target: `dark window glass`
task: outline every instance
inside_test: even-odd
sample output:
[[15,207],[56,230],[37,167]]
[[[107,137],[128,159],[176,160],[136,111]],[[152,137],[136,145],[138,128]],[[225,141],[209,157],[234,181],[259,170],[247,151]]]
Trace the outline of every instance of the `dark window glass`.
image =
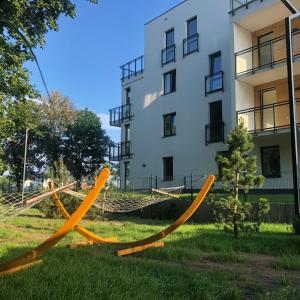
[[259,66],[265,66],[271,64],[273,55],[273,49],[274,45],[268,41],[274,39],[274,33],[272,32],[259,37],[258,36],[258,41],[259,49],[258,47],[259,55]]
[[129,162],[125,162],[124,165],[124,169],[125,189],[127,188],[129,184],[130,168],[130,164]]
[[195,17],[187,21],[187,36],[188,38],[194,36],[196,33],[197,35],[197,17]]
[[131,88],[129,87],[130,88],[126,88],[125,92],[126,94],[126,98],[125,96],[126,103],[127,105],[131,103]]
[[176,113],[172,113],[164,116],[164,137],[172,136],[176,135]]
[[222,112],[222,101],[218,101],[216,102],[210,103],[210,142],[215,143],[213,142],[218,142],[223,141],[223,131]]
[[170,46],[174,45],[174,29],[172,29],[166,32],[166,47],[170,47]]
[[281,177],[281,173],[280,154],[280,147],[278,146],[273,146],[271,147],[267,147],[261,148],[261,154],[262,174],[266,177],[273,178],[277,177]]
[[173,157],[165,157],[167,158],[163,158],[163,169],[164,173],[163,176],[164,180],[169,181],[173,180]]
[[222,71],[222,65],[221,52],[220,52],[210,55],[210,75],[214,75],[210,77],[210,91],[214,91],[217,90],[222,89],[222,74],[219,73]]
[[170,72],[164,74],[164,94],[166,94],[171,93],[176,91],[176,70],[174,70]]
[[128,124],[129,125],[125,125],[125,140],[126,142],[130,141],[130,125]]

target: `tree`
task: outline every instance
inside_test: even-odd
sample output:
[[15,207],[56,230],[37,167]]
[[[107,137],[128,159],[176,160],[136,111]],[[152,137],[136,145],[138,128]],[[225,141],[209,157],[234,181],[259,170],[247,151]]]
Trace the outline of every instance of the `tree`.
[[[75,4],[69,0],[2,0],[0,3],[0,54],[0,102],[5,97],[9,98],[22,99],[26,96],[30,98],[34,97],[35,92],[33,87],[29,82],[29,72],[24,66],[24,62],[33,58],[32,48],[41,47],[45,44],[45,34],[50,30],[59,31],[58,20],[61,15],[73,18],[75,17]],[[89,1],[93,3],[98,1]]]
[[26,170],[27,178],[32,178],[43,167],[44,163],[42,158],[43,154],[39,150],[35,141],[36,137],[40,134],[39,132],[41,116],[41,113],[39,105],[33,101],[28,100],[19,102],[15,101],[12,105],[10,105],[7,111],[7,117],[10,121],[10,136],[3,141],[4,155],[4,161],[8,168],[10,173],[10,177],[16,182],[17,188],[20,192],[22,183],[24,159],[25,137],[26,129],[29,129],[30,135],[28,142],[27,169]]
[[105,158],[107,155],[107,151],[110,140],[106,135],[104,131],[101,127],[101,121],[97,115],[87,109],[78,112],[74,124],[69,125],[66,134],[65,139],[64,160],[68,169],[77,181],[82,177],[91,174],[97,171],[101,165],[105,162]]
[[68,97],[62,95],[58,92],[52,92],[49,100],[43,98],[41,103],[42,117],[43,122],[42,123],[41,131],[44,133],[42,138],[40,141],[40,146],[43,150],[45,155],[47,159],[47,164],[53,168],[54,176],[56,176],[56,169],[55,162],[59,160],[63,155],[64,141],[64,137],[68,126],[70,126],[73,124],[76,117],[76,111],[72,103]]
[[261,199],[258,210],[255,214],[257,220],[256,224],[245,224],[246,217],[249,217],[253,208],[251,204],[246,202],[241,202],[239,195],[241,189],[247,194],[251,188],[262,185],[265,177],[256,175],[257,170],[256,163],[256,157],[249,154],[253,149],[254,145],[250,133],[249,135],[242,121],[229,134],[227,138],[227,143],[229,147],[229,150],[227,155],[218,154],[215,158],[220,170],[220,175],[218,179],[225,191],[230,193],[227,198],[221,197],[213,197],[213,203],[217,213],[219,222],[223,223],[225,231],[233,231],[235,237],[238,237],[239,231],[242,230],[246,231],[253,230],[257,230],[260,225],[262,214],[269,212],[269,205],[266,199]]

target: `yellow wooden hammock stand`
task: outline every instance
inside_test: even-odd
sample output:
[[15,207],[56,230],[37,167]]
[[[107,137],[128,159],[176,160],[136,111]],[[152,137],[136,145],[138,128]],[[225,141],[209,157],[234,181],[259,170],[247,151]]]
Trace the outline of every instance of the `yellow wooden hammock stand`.
[[98,177],[95,186],[89,193],[78,209],[69,217],[65,224],[48,239],[37,247],[21,256],[4,263],[0,264],[0,275],[7,275],[29,267],[37,263],[41,263],[40,257],[47,252],[52,248],[75,227],[78,223],[86,214],[97,198],[101,190],[104,186],[110,175],[110,171],[108,168],[104,168]]
[[[109,244],[117,246],[124,248],[117,251],[118,256],[123,256],[131,254],[142,251],[146,249],[156,247],[160,247],[164,246],[164,242],[157,242],[164,238],[175,230],[189,219],[195,212],[203,202],[206,196],[210,190],[215,180],[215,175],[209,175],[197,196],[195,199],[185,212],[171,225],[162,231],[156,234],[144,239],[136,241],[128,242],[120,242],[115,238],[105,238],[98,236],[92,232],[82,227],[78,226],[75,227],[75,230],[87,239],[87,242],[82,242],[78,244],[69,245],[72,250],[77,247],[95,244]],[[54,194],[55,202],[59,210],[65,218],[70,218],[68,213],[59,199],[57,194]]]

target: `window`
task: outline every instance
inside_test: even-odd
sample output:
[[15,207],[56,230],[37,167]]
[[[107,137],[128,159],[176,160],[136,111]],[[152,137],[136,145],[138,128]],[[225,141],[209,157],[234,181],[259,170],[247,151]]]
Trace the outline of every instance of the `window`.
[[277,119],[277,108],[274,112],[274,108],[270,105],[277,102],[277,92],[275,88],[270,88],[272,89],[262,90],[260,92],[260,99],[261,109],[260,113],[261,123],[260,125],[262,130],[274,128],[275,125],[278,124]]
[[164,74],[164,94],[168,94],[176,91],[176,70],[174,70],[170,72]]
[[184,56],[185,56],[192,53],[196,51],[198,51],[199,47],[198,39],[199,41],[197,26],[197,17],[195,17],[187,21],[187,37],[184,41]]
[[193,18],[187,21],[187,37],[189,38],[197,34],[197,17],[193,17]]
[[124,162],[124,178],[125,186],[124,184],[125,189],[129,186],[129,182],[130,170],[130,163],[128,162]]
[[270,42],[273,38],[274,40],[274,33],[272,32],[269,33],[258,37],[258,41],[259,49],[258,47],[259,65],[260,67],[265,66],[266,66],[272,63],[273,57],[273,46]]
[[209,132],[210,136],[209,143],[213,143],[220,142],[224,140],[224,135],[222,116],[222,101],[218,101],[216,102],[210,103],[210,128]]
[[207,91],[209,91],[209,93],[221,90],[223,89],[223,83],[222,64],[221,53],[220,51],[218,52],[213,54],[209,56],[209,73],[210,75],[208,77],[209,81],[208,82]]
[[131,102],[131,89],[129,86],[127,89],[126,87],[125,93],[125,97],[126,105],[130,104]]
[[273,146],[269,147],[265,147],[261,148],[261,163],[262,173],[265,177],[272,178],[277,178],[281,177],[280,153],[280,147],[278,146]]
[[164,115],[164,137],[167,137],[176,135],[176,113],[174,113],[170,114]]
[[130,140],[130,125],[128,124],[126,125],[125,126],[125,142],[131,141]]
[[163,55],[162,60],[162,65],[168,64],[169,63],[175,61],[175,48],[174,33],[174,29],[171,29],[165,33],[166,48],[163,50],[162,55]]
[[172,181],[173,179],[173,157],[166,157],[164,158],[163,159],[163,177],[165,181]]

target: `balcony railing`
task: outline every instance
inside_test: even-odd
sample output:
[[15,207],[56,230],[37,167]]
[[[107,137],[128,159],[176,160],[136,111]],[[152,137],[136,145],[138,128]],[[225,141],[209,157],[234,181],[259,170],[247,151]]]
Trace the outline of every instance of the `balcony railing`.
[[211,93],[217,92],[220,91],[224,91],[224,72],[222,71],[216,73],[208,75],[205,78],[205,92],[206,96]]
[[222,121],[206,125],[205,128],[205,140],[206,146],[212,143],[225,142],[225,123]]
[[125,64],[120,67],[121,69],[122,76],[121,78],[122,80],[129,79],[132,77],[136,76],[143,73],[144,69],[144,56],[141,56]]
[[109,110],[110,116],[110,126],[119,127],[121,127],[121,124],[124,122],[130,121],[132,118],[133,117],[131,113],[131,104],[127,104],[127,105],[120,106]]
[[162,67],[167,64],[173,62],[175,62],[176,58],[176,46],[174,45],[172,45],[162,50],[161,55],[161,61]]
[[119,161],[125,159],[129,159],[131,158],[133,154],[131,152],[131,145],[130,141],[125,141],[127,142],[123,142],[111,145],[109,148],[109,160],[112,161]]
[[[229,13],[231,13],[233,16],[237,10],[245,8],[248,9],[249,5],[259,0],[231,0],[230,1],[230,9],[231,9]],[[261,0],[259,1],[263,2],[263,0]]]
[[[271,131],[275,132],[280,129],[285,129],[290,127],[289,101],[282,101],[266,105],[257,107],[253,107],[248,109],[242,110],[237,112],[237,118],[238,122],[243,121],[249,133],[254,133],[256,134],[262,132]],[[296,99],[296,119],[298,126],[300,123],[300,99]]]
[[199,50],[199,35],[198,33],[194,35],[191,35],[193,36],[187,38],[183,40],[183,57],[184,57],[195,52],[198,52]]
[[[272,68],[278,64],[286,61],[286,35],[279,37],[263,43],[259,45],[254,46],[239,52],[235,54],[236,68],[236,76],[244,75],[250,73],[254,74],[258,71],[267,68]],[[293,32],[293,47],[294,59],[300,56],[300,30]]]

